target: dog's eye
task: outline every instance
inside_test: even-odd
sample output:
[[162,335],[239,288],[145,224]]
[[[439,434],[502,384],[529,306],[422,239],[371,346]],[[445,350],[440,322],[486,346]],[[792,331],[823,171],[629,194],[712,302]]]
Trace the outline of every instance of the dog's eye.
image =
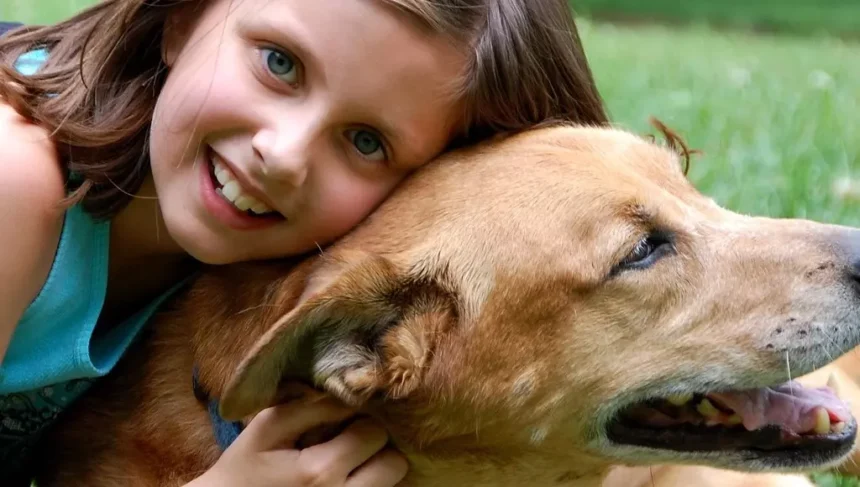
[[672,247],[670,239],[664,236],[658,235],[651,235],[638,242],[634,248],[619,264],[617,270],[619,271],[629,269],[641,269],[646,268],[652,265],[661,257],[671,251]]

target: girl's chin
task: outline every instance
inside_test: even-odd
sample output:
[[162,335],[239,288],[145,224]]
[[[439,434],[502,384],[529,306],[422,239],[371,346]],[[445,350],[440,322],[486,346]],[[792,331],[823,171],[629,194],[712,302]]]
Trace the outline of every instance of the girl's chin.
[[238,252],[233,246],[229,245],[217,236],[203,231],[197,232],[188,232],[190,225],[184,225],[180,231],[170,233],[181,249],[191,257],[201,263],[209,265],[221,265],[249,260],[253,259],[247,256],[248,251],[242,252]]
[[[168,232],[179,248],[197,261],[209,265],[223,265],[251,261],[279,259],[317,253],[335,239],[328,237],[295,239],[291,237],[290,232],[280,232],[282,236],[274,237],[268,232],[246,232],[225,236],[209,226],[203,221],[186,214],[182,217],[173,219],[166,215],[165,224]],[[266,248],[262,245],[267,239],[277,243]]]

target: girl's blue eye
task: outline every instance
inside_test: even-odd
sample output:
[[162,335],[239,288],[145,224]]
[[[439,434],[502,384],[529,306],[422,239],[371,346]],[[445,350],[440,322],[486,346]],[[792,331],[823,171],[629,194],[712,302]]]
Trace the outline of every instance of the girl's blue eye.
[[267,68],[272,75],[292,85],[298,83],[298,67],[297,63],[292,56],[284,52],[268,48],[262,48],[260,51]]
[[348,131],[347,136],[358,152],[368,159],[375,160],[384,160],[386,157],[384,145],[379,136],[373,132],[366,130],[357,129]]

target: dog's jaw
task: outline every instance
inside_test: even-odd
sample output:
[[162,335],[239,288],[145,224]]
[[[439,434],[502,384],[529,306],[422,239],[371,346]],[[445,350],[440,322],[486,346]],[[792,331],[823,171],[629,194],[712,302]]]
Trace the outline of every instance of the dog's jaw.
[[614,445],[610,447],[618,464],[635,465],[703,465],[730,470],[754,473],[763,472],[802,473],[812,470],[822,471],[837,467],[841,462],[841,458],[822,463],[815,467],[805,467],[801,468],[788,466],[776,467],[773,463],[761,460],[751,460],[742,453],[711,452],[707,453],[688,453],[682,456],[663,450],[658,450],[642,447]]

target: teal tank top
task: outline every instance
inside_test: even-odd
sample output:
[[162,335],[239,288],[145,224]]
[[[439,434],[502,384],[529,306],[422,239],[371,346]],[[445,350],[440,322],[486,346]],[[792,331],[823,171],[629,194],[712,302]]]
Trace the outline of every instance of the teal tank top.
[[[39,435],[67,407],[88,388],[93,379],[103,376],[111,370],[161,303],[183,284],[177,285],[123,322],[109,327],[103,332],[95,330],[107,292],[110,223],[95,220],[77,205],[67,210],[56,254],[47,280],[18,323],[0,368],[0,474],[20,466]],[[46,59],[47,51],[30,51],[19,59],[15,67],[24,74],[32,75]]]

